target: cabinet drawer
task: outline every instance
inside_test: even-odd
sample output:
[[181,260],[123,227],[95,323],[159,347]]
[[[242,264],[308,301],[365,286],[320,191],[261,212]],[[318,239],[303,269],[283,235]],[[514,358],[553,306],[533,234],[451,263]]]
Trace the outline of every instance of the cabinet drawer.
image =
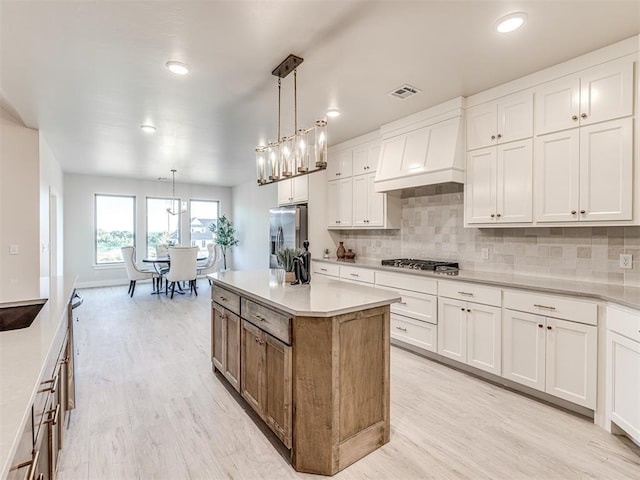
[[242,297],[241,302],[242,318],[251,323],[289,345],[291,344],[291,318],[287,315],[254,302]]
[[401,295],[401,301],[397,303],[391,304],[391,312],[423,322],[437,324],[437,296],[419,293],[385,286],[381,288],[395,292]]
[[423,322],[392,313],[391,316],[391,337],[404,342],[429,351],[435,352],[437,347],[437,326],[433,324]]
[[597,304],[589,302],[574,299],[542,294],[512,291],[505,291],[504,300],[504,306],[509,309],[533,313],[539,315],[569,320],[590,325],[597,325]]
[[340,278],[350,280],[367,283],[374,284],[375,271],[371,269],[360,268],[358,267],[344,266],[340,265]]
[[340,266],[338,265],[326,263],[318,262],[313,262],[313,273],[325,275],[335,277],[340,277]]
[[501,306],[501,290],[496,288],[487,287],[461,282],[456,282],[438,281],[438,292],[439,296],[490,305],[497,306]]
[[212,300],[217,303],[221,305],[227,309],[239,315],[240,313],[240,297],[236,294],[229,291],[219,286],[214,283],[211,290]]
[[426,294],[437,295],[437,281],[433,279],[423,277],[416,275],[403,274],[383,271],[377,271],[375,274],[375,278],[376,286],[387,287],[392,287]]
[[618,333],[637,342],[640,342],[640,311],[615,307],[607,307],[607,329]]

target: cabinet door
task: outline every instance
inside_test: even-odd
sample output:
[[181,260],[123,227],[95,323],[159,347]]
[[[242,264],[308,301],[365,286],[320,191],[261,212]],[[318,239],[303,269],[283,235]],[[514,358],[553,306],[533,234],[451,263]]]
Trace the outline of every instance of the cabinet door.
[[633,61],[624,60],[623,61],[613,62],[589,69],[581,74],[580,111],[580,122],[582,126],[632,115],[633,111]]
[[368,173],[368,144],[358,146],[353,149],[353,166],[352,171],[353,175],[358,175]]
[[293,179],[282,180],[282,181],[278,182],[278,205],[286,205],[291,204],[293,199],[292,194],[292,185]]
[[498,103],[497,110],[497,138],[499,143],[503,143],[533,137],[533,92],[527,92],[522,94],[513,95],[502,100]]
[[308,193],[309,189],[308,185],[309,179],[308,175],[302,175],[304,176],[295,177],[289,180],[291,183],[291,199],[292,203],[303,203],[308,202]]
[[352,226],[352,204],[353,200],[352,195],[352,179],[350,178],[338,180],[338,203],[337,207],[338,215],[338,222],[339,226]]
[[352,175],[352,157],[353,151],[349,149],[335,153],[335,158],[328,162],[327,171],[328,179],[333,180]]
[[445,298],[438,298],[438,354],[466,363],[467,359],[467,350],[466,303],[461,301]]
[[468,109],[466,113],[467,125],[467,148],[468,150],[495,145],[497,141],[497,126],[498,122],[497,115],[497,107],[495,102],[481,105]]
[[466,216],[467,222],[472,224],[479,223],[491,223],[495,222],[496,204],[496,187],[497,171],[496,150],[495,146],[483,149],[473,151],[468,153],[465,193],[466,201]]
[[532,222],[532,214],[533,194],[532,190],[533,180],[533,162],[532,139],[497,146],[496,216],[498,223]]
[[263,416],[262,394],[264,377],[264,348],[262,344],[262,331],[248,322],[241,319],[241,395],[260,416]]
[[580,220],[595,221],[632,220],[633,193],[633,140],[632,117],[580,128]]
[[502,375],[506,378],[541,391],[545,391],[545,318],[541,316],[505,309],[503,321],[503,371]]
[[353,213],[352,224],[355,226],[367,226],[368,214],[368,205],[369,201],[368,192],[368,184],[366,175],[358,175],[353,178]]
[[557,319],[547,318],[546,327],[546,392],[556,396],[594,410],[596,406],[597,343],[597,327]]
[[420,321],[413,318],[391,313],[391,338],[396,339],[428,351],[436,352],[437,348],[437,325],[430,323]]
[[[367,208],[367,226],[372,227],[385,227],[385,202],[386,194],[377,192],[375,190],[375,173],[366,175],[366,188]],[[355,195],[355,188],[354,191],[354,205],[356,200]]]
[[561,79],[547,83],[537,88],[535,92],[535,131],[537,135],[555,132],[579,126],[580,104],[580,78],[576,75],[570,77]]
[[496,307],[487,306],[473,303],[467,303],[467,363],[472,366],[487,371],[496,375],[500,375],[502,366],[501,337],[502,330],[501,321],[501,309]]
[[225,332],[226,323],[224,315],[224,310],[221,308],[217,308],[214,306],[212,310],[212,363],[215,368],[223,374],[225,370],[224,363],[225,354],[224,356]]
[[335,227],[339,226],[340,204],[339,193],[340,195],[340,186],[338,180],[328,181],[327,193],[328,197],[327,216],[328,214],[327,223],[329,227]]
[[372,173],[376,171],[380,156],[381,148],[381,142],[376,142],[369,145],[367,157],[367,173]]
[[537,222],[569,222],[578,220],[580,155],[579,148],[579,129],[573,129],[557,133],[537,137],[534,163],[536,192],[534,202]]
[[608,417],[633,438],[640,442],[640,343],[634,341],[609,330],[607,336],[607,407]]
[[264,370],[265,378],[265,395],[263,405],[265,421],[287,448],[291,448],[291,435],[292,429],[291,425],[292,411],[292,388],[291,377],[292,373],[291,348],[272,336],[265,333],[262,340],[265,351],[265,366]]
[[228,311],[225,313],[226,319],[225,318],[224,339],[225,337],[223,371],[224,375],[233,387],[239,392],[240,390],[240,339],[241,335],[240,328],[240,318],[236,315]]

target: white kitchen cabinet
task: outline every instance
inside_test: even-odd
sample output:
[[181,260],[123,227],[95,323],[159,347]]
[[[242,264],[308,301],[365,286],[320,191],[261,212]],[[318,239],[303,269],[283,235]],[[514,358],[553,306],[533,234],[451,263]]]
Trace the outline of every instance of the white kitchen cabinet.
[[532,221],[533,195],[532,189],[533,179],[533,163],[532,140],[519,141],[468,152],[465,214],[467,224],[529,223]]
[[414,346],[426,351],[437,352],[437,325],[431,323],[419,321],[407,316],[391,313],[391,338]]
[[308,202],[309,180],[308,174],[302,176],[298,176],[278,182],[278,206],[302,203]]
[[350,228],[352,224],[352,211],[353,193],[352,178],[348,177],[340,180],[335,180],[328,182],[328,224],[329,228]]
[[613,422],[635,441],[640,443],[640,311],[617,307],[607,307],[606,399],[606,405],[607,419]]
[[535,89],[535,134],[539,135],[629,116],[633,114],[633,62],[628,60],[618,60],[585,70],[581,73],[543,84]]
[[370,174],[353,176],[353,226],[375,227],[384,227],[384,217],[386,194],[375,192],[374,182],[375,180],[375,172]]
[[353,153],[353,170],[352,172],[354,176],[362,174],[374,173],[376,170],[381,147],[379,140],[371,143],[365,144],[354,148]]
[[533,137],[533,93],[529,91],[502,98],[496,101],[474,107],[467,110],[467,149],[471,150]]
[[536,189],[535,204],[535,217],[537,222],[571,222],[631,220],[633,201],[633,118],[625,118],[536,137],[535,160],[534,164]]
[[[505,308],[503,323],[503,377],[583,406],[593,410],[596,406],[597,354],[596,304],[535,294],[505,292],[505,307],[532,309],[535,313],[518,311],[511,308]],[[570,317],[571,320],[556,318],[551,315]],[[578,323],[575,319],[579,319],[586,323]],[[547,314],[538,314],[541,310]]]
[[497,307],[442,297],[438,297],[438,353],[442,355],[497,375],[501,374],[501,310]]
[[332,154],[327,165],[327,177],[329,181],[352,176],[353,160],[354,150],[350,148],[351,149],[339,150]]

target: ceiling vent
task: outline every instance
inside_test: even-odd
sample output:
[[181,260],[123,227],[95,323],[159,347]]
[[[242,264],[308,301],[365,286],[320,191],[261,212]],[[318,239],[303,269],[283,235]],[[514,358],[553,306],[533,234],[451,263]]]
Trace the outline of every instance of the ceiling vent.
[[391,96],[402,99],[405,99],[421,92],[421,90],[407,84],[402,86],[395,89],[388,94]]

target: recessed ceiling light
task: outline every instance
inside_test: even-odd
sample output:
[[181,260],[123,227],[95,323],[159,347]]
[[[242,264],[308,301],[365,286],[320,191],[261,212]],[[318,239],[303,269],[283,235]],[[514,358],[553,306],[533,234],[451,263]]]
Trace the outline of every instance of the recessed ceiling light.
[[527,14],[522,12],[516,12],[518,13],[513,13],[500,18],[496,23],[495,26],[496,31],[500,33],[507,33],[512,32],[516,30],[522,26],[525,22],[527,18]]
[[326,114],[327,116],[333,118],[338,117],[342,114],[341,113],[338,109],[333,108],[335,109],[329,109]]
[[173,73],[179,75],[185,75],[189,73],[189,66],[181,62],[175,61],[170,61],[166,63],[166,67]]
[[155,126],[148,124],[144,124],[139,127],[145,132],[148,133],[155,133],[157,129]]

